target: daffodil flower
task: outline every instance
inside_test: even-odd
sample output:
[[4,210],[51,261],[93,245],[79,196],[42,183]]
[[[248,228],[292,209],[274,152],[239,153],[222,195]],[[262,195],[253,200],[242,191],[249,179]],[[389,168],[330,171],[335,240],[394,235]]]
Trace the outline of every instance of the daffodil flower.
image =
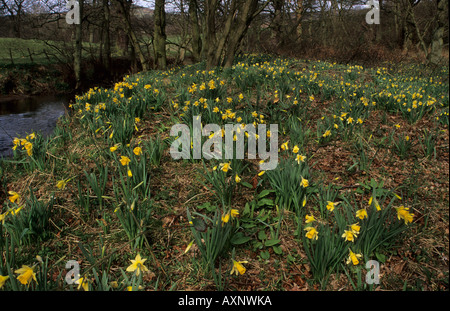
[[308,238],[312,240],[315,239],[317,240],[318,238],[318,232],[316,228],[314,227],[308,227],[303,230],[307,231],[306,236]]
[[236,174],[235,179],[236,183],[238,183],[242,180],[241,179],[238,175],[239,174]]
[[356,236],[357,236],[353,231],[349,230],[344,230],[344,233],[342,235],[343,238],[348,241],[354,242]]
[[301,176],[301,186],[305,188],[309,186],[309,181]]
[[9,200],[13,203],[19,199],[20,197],[20,195],[16,192],[12,191],[8,191],[9,196],[10,194]]
[[397,207],[395,207],[395,208],[397,212],[397,216],[400,221],[402,218],[405,222],[405,224],[412,223],[414,215],[409,212],[409,208],[407,208],[402,205],[403,206]]
[[37,283],[36,275],[34,271],[34,266],[32,267],[30,267],[26,265],[21,265],[23,266],[19,269],[14,271],[15,273],[20,274],[17,278],[21,284],[27,285],[27,284],[31,283],[31,281],[33,278],[36,282]]
[[0,275],[0,289],[4,286],[5,282],[9,279],[9,276],[4,276]]
[[131,160],[126,156],[121,156],[120,162],[122,165],[123,166],[127,165],[129,164]]
[[133,149],[133,153],[138,156],[140,156],[142,153],[142,148],[140,147],[136,147]]
[[57,188],[61,190],[64,190],[65,186],[66,186],[67,182],[66,180],[59,180],[56,184]]
[[315,221],[315,219],[313,215],[306,215],[305,218],[305,220],[306,218],[305,223],[310,223]]
[[142,258],[138,252],[134,260],[129,260],[133,263],[131,265],[127,267],[126,271],[128,272],[132,272],[136,271],[136,275],[139,276],[139,273],[148,271],[148,269],[144,264],[144,262],[148,259]]
[[235,273],[237,276],[238,274],[242,275],[246,272],[246,268],[241,264],[248,263],[248,261],[239,261],[231,260],[233,261],[233,265],[232,269],[230,273],[231,274]]
[[327,201],[327,207],[326,205],[327,210],[332,211],[334,210],[335,206],[336,206],[341,202],[336,202],[336,203],[329,201]]
[[368,217],[367,211],[365,209],[361,209],[356,212],[356,217],[362,220],[363,219]]
[[83,288],[84,291],[89,291],[89,287],[88,282],[86,278],[79,277],[77,281],[75,282],[78,286],[77,289]]
[[359,263],[359,259],[363,257],[362,256],[361,254],[355,254],[350,248],[349,251],[349,256],[346,262],[348,264],[350,264],[350,262],[354,265],[358,265]]
[[231,163],[227,162],[229,163],[222,163],[219,165],[220,169],[224,172],[229,172],[227,171],[232,169],[231,167]]

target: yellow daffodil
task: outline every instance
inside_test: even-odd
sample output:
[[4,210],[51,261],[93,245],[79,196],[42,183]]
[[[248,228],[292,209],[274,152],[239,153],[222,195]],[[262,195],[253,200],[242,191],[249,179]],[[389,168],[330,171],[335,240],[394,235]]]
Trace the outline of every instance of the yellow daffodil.
[[299,153],[296,157],[296,160],[299,165],[301,163],[299,162],[304,162],[306,158],[307,157],[300,154]]
[[9,279],[9,276],[4,276],[0,275],[0,289],[4,286],[5,282]]
[[19,207],[10,211],[11,214],[13,215],[17,215],[24,206],[25,205],[23,205]]
[[363,257],[362,256],[361,254],[355,254],[350,248],[349,251],[349,256],[346,262],[348,264],[350,264],[350,262],[354,265],[358,265],[359,263],[359,259]]
[[236,209],[231,209],[230,213],[231,217],[232,217],[234,218],[239,216],[239,211]]
[[130,177],[130,179],[133,175],[131,169],[128,168],[127,173],[128,177]]
[[136,147],[133,149],[133,153],[138,156],[140,156],[142,153],[142,148],[140,147]]
[[79,277],[77,281],[74,283],[78,284],[77,290],[78,289],[83,288],[84,291],[89,291],[89,287],[88,280],[85,278]]
[[355,224],[350,225],[350,228],[354,235],[355,233],[355,235],[359,234],[361,226],[360,228],[359,223],[355,223]]
[[33,279],[37,282],[36,275],[34,271],[34,266],[32,267],[30,267],[26,265],[22,265],[22,268],[19,269],[14,271],[16,273],[20,275],[17,278],[21,284],[27,285],[27,284],[31,283],[32,278]]
[[57,188],[61,190],[64,190],[65,186],[66,188],[67,180],[59,180],[56,184]]
[[301,176],[301,186],[305,188],[309,186],[309,181]]
[[299,148],[296,144],[293,148],[293,153],[297,154],[299,152]]
[[361,209],[356,212],[356,217],[362,220],[363,219],[368,217],[367,211],[365,209]]
[[344,233],[342,235],[343,238],[348,241],[354,242],[356,236],[357,238],[357,236],[353,231],[349,230],[344,230]]
[[194,242],[194,240],[192,240],[188,245],[185,250],[184,253],[187,253],[190,249],[192,246]]
[[241,179],[238,175],[237,173],[235,176],[235,180],[237,184],[238,183],[242,180]]
[[114,152],[115,151],[119,148],[119,144],[115,144],[114,146],[110,147],[110,152]]
[[6,213],[0,214],[0,221],[3,225],[4,224],[6,217],[6,216],[8,212],[4,212]]
[[128,165],[130,162],[131,161],[130,158],[129,158],[126,156],[121,156],[121,157],[120,161],[123,166]]
[[331,131],[330,130],[326,130],[324,134],[322,136],[325,138],[331,135]]
[[30,142],[25,143],[25,146],[24,146],[27,152],[28,156],[32,156],[33,150],[32,152],[33,148],[33,144]]
[[327,201],[327,207],[326,205],[327,210],[331,211],[335,210],[333,209],[341,202],[336,202],[336,203],[329,201]]
[[288,143],[289,142],[286,142],[282,144],[281,147],[282,150],[289,150]]
[[231,163],[229,162],[227,163],[222,163],[219,165],[221,170],[224,172],[229,172],[227,171],[232,169],[231,167]]
[[395,208],[397,212],[397,216],[399,220],[403,219],[405,222],[405,224],[412,223],[414,215],[415,214],[413,214],[409,212],[409,208],[407,208],[402,205],[403,206],[397,207],[395,207]]
[[[133,286],[128,286],[127,289],[127,291],[133,291]],[[137,289],[137,290],[141,290],[145,288],[144,287],[143,288],[140,284]]]
[[318,238],[318,232],[315,227],[308,227],[303,230],[307,231],[306,236],[308,238],[312,240],[315,239],[317,240]]
[[230,214],[228,213],[224,214],[226,215],[222,215],[221,220],[222,220],[222,224],[224,223],[228,223],[228,222],[230,218]]
[[9,200],[13,203],[19,199],[20,197],[20,195],[16,192],[12,191],[8,191],[9,196],[10,194]]
[[144,264],[144,262],[148,259],[142,258],[138,252],[134,260],[129,260],[133,263],[131,265],[127,267],[126,271],[128,272],[132,272],[136,271],[136,275],[139,276],[140,273],[148,271],[148,269]]
[[230,273],[231,274],[235,273],[237,276],[238,274],[242,275],[246,272],[246,268],[241,264],[246,263],[248,263],[248,261],[239,261],[231,260],[233,261],[233,265],[232,269]]
[[305,218],[305,220],[306,218],[305,223],[310,223],[315,221],[315,219],[313,215],[306,215]]

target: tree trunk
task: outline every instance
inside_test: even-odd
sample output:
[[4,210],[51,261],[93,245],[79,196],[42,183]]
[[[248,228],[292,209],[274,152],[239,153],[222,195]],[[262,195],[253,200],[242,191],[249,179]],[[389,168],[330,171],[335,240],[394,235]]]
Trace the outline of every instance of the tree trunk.
[[202,44],[200,34],[200,29],[198,21],[198,9],[197,0],[190,0],[189,3],[189,18],[191,30],[192,40],[192,53],[193,57],[196,62],[200,61],[201,57]]
[[215,46],[216,42],[215,17],[217,9],[218,4],[218,0],[205,0],[206,20],[205,39],[204,43],[206,43],[205,51],[206,53],[206,67],[208,71],[214,67],[218,66],[218,59],[216,59],[216,50]]
[[110,72],[111,66],[111,53],[110,30],[110,16],[109,1],[107,0],[103,0],[102,4],[103,8],[104,26],[102,30],[103,31],[102,42],[103,40],[102,59],[104,67],[107,72]]
[[302,35],[303,31],[302,27],[302,23],[301,21],[303,17],[303,0],[297,0],[296,5],[296,11],[295,9],[297,28],[296,26],[297,39],[300,39]]
[[231,31],[226,50],[224,65],[225,68],[231,68],[234,60],[234,57],[245,34],[250,24],[254,17],[258,4],[258,0],[246,0],[240,9],[238,14],[237,19]]
[[75,89],[80,89],[82,84],[82,35],[83,16],[84,0],[79,0],[79,10],[80,22],[77,24],[75,24],[75,39],[74,62],[74,71],[76,83]]
[[166,48],[165,19],[165,11],[164,7],[165,3],[165,0],[155,0],[154,21],[154,42],[155,62],[158,69],[163,70],[167,68]]
[[431,50],[428,56],[428,61],[432,64],[439,64],[442,58],[443,42],[445,24],[445,20],[447,19],[445,12],[445,7],[448,7],[448,0],[437,0],[437,24],[433,34],[431,45]]
[[122,18],[125,25],[125,29],[133,47],[135,52],[138,56],[142,66],[142,71],[148,71],[149,69],[148,65],[142,50],[141,46],[140,46],[136,35],[132,28],[130,14],[132,0],[117,0],[120,5],[122,13]]

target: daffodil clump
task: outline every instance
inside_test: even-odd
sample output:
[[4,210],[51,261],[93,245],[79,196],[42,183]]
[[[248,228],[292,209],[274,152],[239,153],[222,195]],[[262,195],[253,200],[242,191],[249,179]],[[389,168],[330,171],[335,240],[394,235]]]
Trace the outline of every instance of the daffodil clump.
[[[0,248],[9,264],[0,263],[0,289],[69,288],[57,274],[62,271],[60,258],[69,258],[65,248],[53,246],[67,244],[80,262],[89,262],[90,271],[80,274],[71,288],[81,290],[124,290],[157,289],[165,286],[185,289],[195,276],[193,283],[200,287],[212,280],[217,289],[223,289],[240,278],[254,278],[256,266],[266,275],[265,265],[280,257],[283,268],[296,266],[296,253],[306,254],[312,278],[324,286],[332,273],[361,271],[368,260],[381,258],[393,246],[403,242],[402,233],[415,225],[419,216],[418,191],[406,184],[420,179],[418,175],[402,176],[413,158],[415,169],[436,166],[423,160],[421,154],[442,156],[442,144],[448,136],[448,94],[447,67],[436,69],[431,75],[421,74],[417,67],[405,65],[395,72],[392,65],[369,68],[321,61],[307,61],[260,54],[239,55],[230,69],[205,70],[203,63],[160,71],[143,72],[125,77],[110,88],[95,87],[76,97],[70,105],[72,116],[61,120],[53,137],[45,139],[37,132],[13,139],[14,160],[6,170],[0,164],[0,180],[5,186],[5,199],[0,208]],[[208,124],[218,124],[218,131],[203,134],[201,139],[226,139],[225,126],[235,125],[234,143],[247,125],[279,125],[277,134],[267,130],[266,137],[278,136],[278,164],[273,170],[260,170],[263,159],[249,157],[247,146],[255,134],[244,132],[245,159],[225,158],[225,149],[218,150],[223,157],[211,159],[189,159],[177,161],[170,158],[167,148],[174,139],[168,132],[174,124],[187,124],[192,134],[195,118],[201,119],[202,129]],[[20,246],[26,260],[31,250],[55,251],[54,265],[32,264],[18,255],[14,264],[11,255]],[[436,129],[435,136],[417,130],[417,124]],[[388,187],[368,181],[375,178],[390,182]],[[187,267],[180,279],[179,267]],[[74,251],[73,240],[82,251]],[[402,191],[408,195],[401,197],[394,192]],[[396,172],[385,176],[394,165]],[[209,203],[208,208],[201,208],[201,203]],[[185,177],[192,172],[196,178]]]

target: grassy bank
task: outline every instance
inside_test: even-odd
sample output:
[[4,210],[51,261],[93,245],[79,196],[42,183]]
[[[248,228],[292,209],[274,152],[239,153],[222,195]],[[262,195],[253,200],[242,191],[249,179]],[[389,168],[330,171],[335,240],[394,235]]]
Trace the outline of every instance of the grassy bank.
[[[93,88],[72,103],[73,116],[61,120],[53,136],[45,140],[36,134],[16,139],[15,159],[2,162],[0,168],[0,199],[1,205],[0,246],[2,257],[0,275],[5,277],[2,290],[53,290],[57,289],[122,290],[216,290],[448,290],[448,141],[448,67],[434,70],[416,65],[387,64],[374,69],[325,62],[275,58],[265,55],[251,55],[240,58],[231,70],[205,71],[203,64],[175,68],[165,72],[154,71],[126,77],[112,89]],[[192,128],[195,117],[201,115],[202,124],[278,124],[279,162],[276,170],[260,171],[259,159],[173,160],[168,148],[176,137],[169,134],[172,125],[182,123]],[[70,271],[64,267],[69,259],[78,262],[82,279],[78,284],[68,284],[63,277]],[[369,259],[380,263],[380,284],[366,284],[365,279]],[[20,276],[22,264],[32,267],[37,281]],[[223,134],[219,131],[209,138]]]

